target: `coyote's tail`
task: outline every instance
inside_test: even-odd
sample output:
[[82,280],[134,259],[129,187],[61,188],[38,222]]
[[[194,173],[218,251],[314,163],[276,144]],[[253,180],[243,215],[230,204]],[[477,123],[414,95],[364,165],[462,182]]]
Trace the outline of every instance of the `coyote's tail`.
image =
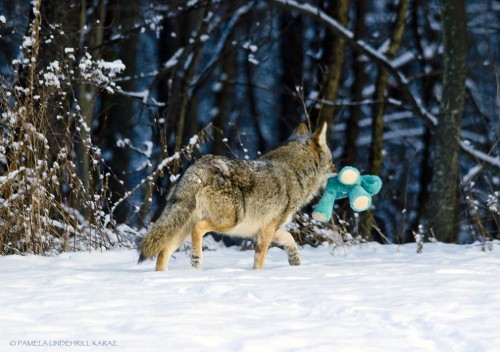
[[186,227],[192,222],[193,213],[195,206],[194,196],[190,199],[179,199],[174,196],[169,201],[166,207],[163,211],[161,215],[145,236],[141,240],[139,248],[140,250],[139,263],[145,260],[157,256],[166,246],[171,245],[171,242],[179,240],[179,236],[184,236],[180,233],[186,231]]

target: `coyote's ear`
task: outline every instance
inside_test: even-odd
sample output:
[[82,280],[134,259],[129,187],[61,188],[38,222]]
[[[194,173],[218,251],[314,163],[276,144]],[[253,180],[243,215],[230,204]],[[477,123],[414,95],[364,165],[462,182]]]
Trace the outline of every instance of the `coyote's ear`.
[[292,136],[295,137],[303,134],[307,134],[310,133],[309,129],[305,123],[300,123],[300,124],[293,133]]
[[314,138],[315,140],[320,146],[327,145],[326,133],[327,131],[327,123],[325,122],[319,127],[318,127],[314,134]]

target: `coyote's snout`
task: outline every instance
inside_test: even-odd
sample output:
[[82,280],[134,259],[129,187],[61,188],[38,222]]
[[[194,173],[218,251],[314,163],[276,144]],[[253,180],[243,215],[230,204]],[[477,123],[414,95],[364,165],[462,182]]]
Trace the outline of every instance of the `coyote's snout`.
[[301,265],[299,250],[292,236],[284,227],[301,207],[312,199],[334,170],[332,162],[332,156],[326,142],[326,123],[311,134],[305,124],[301,124],[285,144],[265,154],[256,160],[244,160],[211,155],[204,156],[188,168],[167,200],[167,204],[160,217],[141,241],[139,262],[157,256],[156,271],[166,270],[168,261],[172,253],[181,246],[190,235],[192,240],[191,262],[193,267],[200,268],[202,263],[202,239],[205,234],[212,231],[228,235],[253,239],[255,243],[254,269],[261,269],[271,241],[281,245],[287,250],[290,265]]

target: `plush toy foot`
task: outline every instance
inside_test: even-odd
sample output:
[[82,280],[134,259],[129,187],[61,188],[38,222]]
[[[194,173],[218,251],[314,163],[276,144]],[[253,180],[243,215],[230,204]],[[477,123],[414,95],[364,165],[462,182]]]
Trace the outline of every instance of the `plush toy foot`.
[[369,208],[371,204],[371,200],[370,197],[366,196],[361,196],[359,197],[358,197],[353,201],[351,206],[353,210],[358,211],[358,212],[363,211]]
[[360,172],[356,169],[352,167],[348,166],[344,167],[338,174],[338,179],[342,184],[347,185],[353,185],[359,183],[360,176]]
[[312,213],[312,217],[316,220],[321,222],[325,222],[329,221],[328,215],[327,217],[324,213],[317,211],[316,211]]
[[371,206],[372,200],[371,195],[358,185],[353,186],[349,195],[349,199],[351,208],[355,211],[360,212],[366,210]]

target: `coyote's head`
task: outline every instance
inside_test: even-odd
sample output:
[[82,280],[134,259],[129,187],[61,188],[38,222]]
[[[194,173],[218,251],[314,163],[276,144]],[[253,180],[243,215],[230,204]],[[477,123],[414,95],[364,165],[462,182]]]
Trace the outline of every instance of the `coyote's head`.
[[324,175],[325,180],[337,173],[337,171],[334,165],[331,151],[327,144],[327,123],[325,122],[318,127],[314,133],[312,134],[306,124],[302,123],[299,125],[292,135],[290,141],[291,143],[295,142],[303,146],[306,150],[305,157],[312,157],[318,167],[319,172]]

